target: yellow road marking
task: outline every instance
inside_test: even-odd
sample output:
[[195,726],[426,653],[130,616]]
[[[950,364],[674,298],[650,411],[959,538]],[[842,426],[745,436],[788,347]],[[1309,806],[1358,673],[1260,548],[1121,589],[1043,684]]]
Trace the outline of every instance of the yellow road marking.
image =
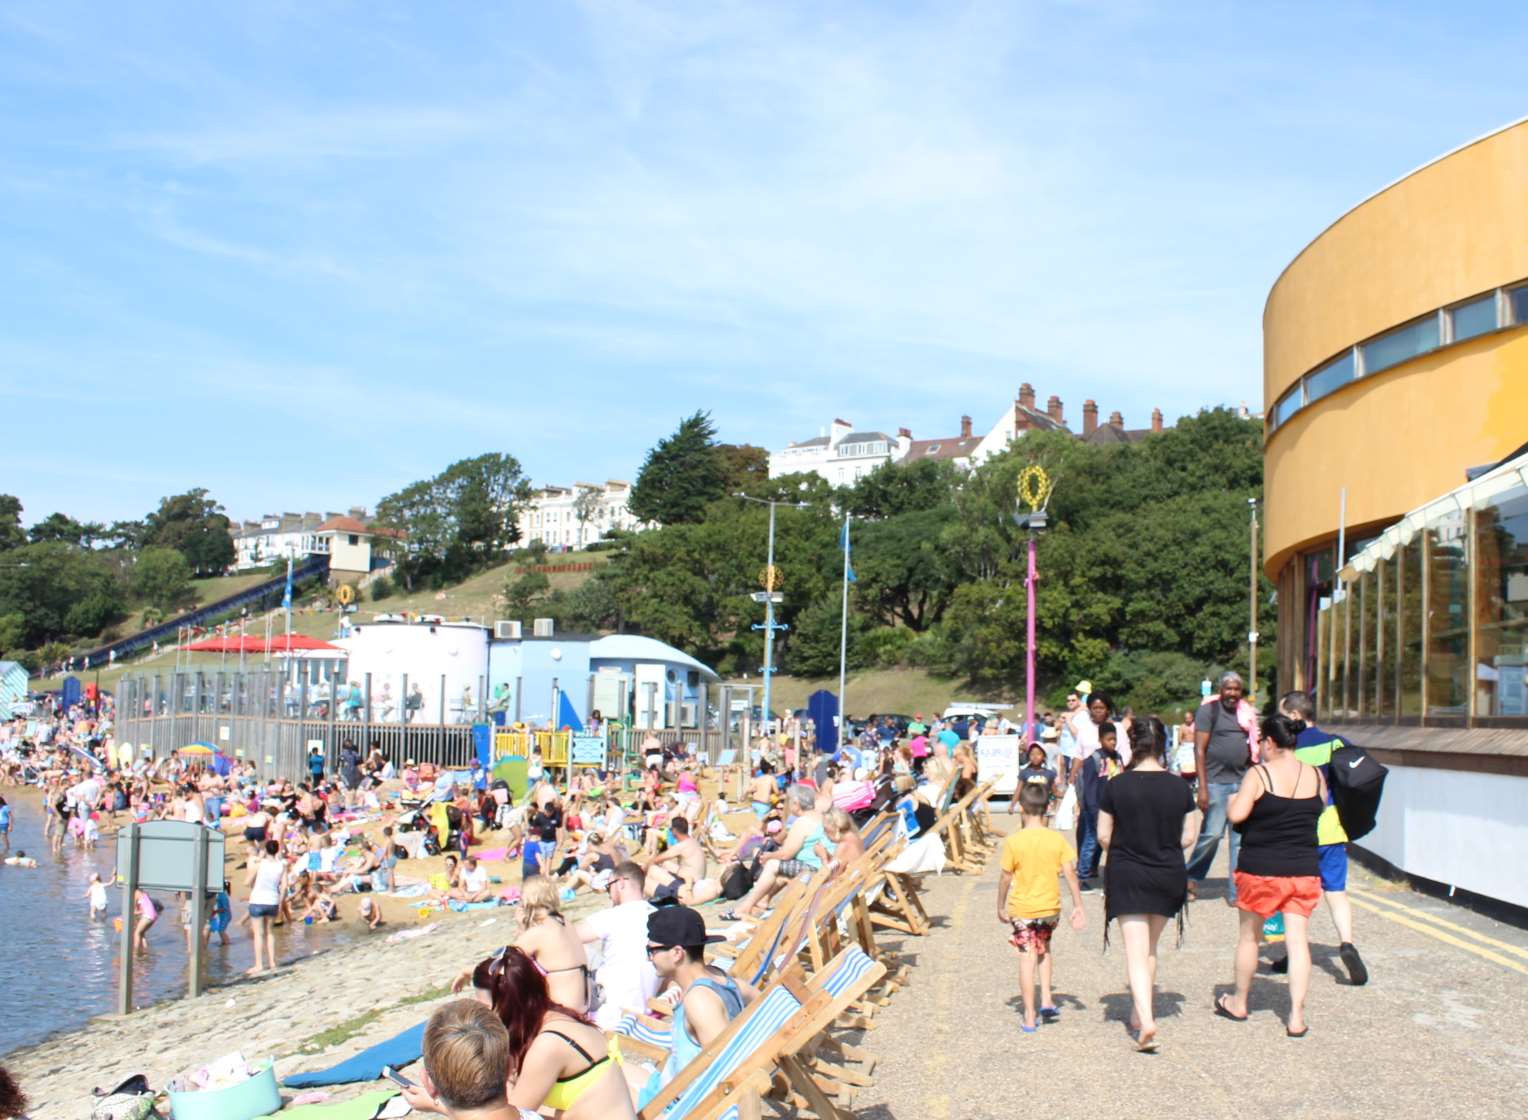
[[1406,917],[1387,909],[1353,897],[1353,905],[1382,916],[1393,922],[1476,955],[1487,960],[1528,976],[1528,967],[1457,937]]
[[1419,917],[1436,925],[1470,937],[1493,947],[1528,960],[1528,949],[1504,942],[1464,926],[1454,923],[1425,911],[1406,906],[1387,897],[1378,895],[1365,891],[1355,891],[1350,887],[1348,893],[1372,903],[1382,905],[1401,912]]

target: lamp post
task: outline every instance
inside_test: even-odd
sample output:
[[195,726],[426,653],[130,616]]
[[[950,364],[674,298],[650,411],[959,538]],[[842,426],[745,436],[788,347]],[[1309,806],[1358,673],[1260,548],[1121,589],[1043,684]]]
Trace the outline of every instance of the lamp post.
[[[1017,488],[1019,504],[1013,516],[1018,527],[1027,531],[1026,596],[1026,670],[1025,744],[1034,741],[1037,735],[1035,719],[1036,631],[1036,535],[1047,527],[1048,520],[1046,511],[1053,484],[1047,473],[1038,465],[1032,465],[1020,473]],[[1029,506],[1029,513],[1022,512],[1021,505]]]
[[773,499],[761,499],[739,492],[733,495],[742,500],[768,506],[769,513],[766,567],[761,574],[762,591],[753,594],[753,600],[763,602],[767,611],[764,624],[753,624],[752,630],[763,630],[765,634],[764,664],[762,668],[763,682],[762,718],[766,734],[768,733],[771,707],[773,664],[773,641],[775,632],[786,630],[788,626],[774,622],[774,605],[783,600],[783,594],[777,590],[780,584],[779,574],[774,566],[774,553],[776,518],[776,507],[783,504],[801,508],[807,506],[805,502],[783,502]]
[[1257,701],[1258,685],[1258,643],[1259,639],[1257,611],[1258,585],[1257,557],[1258,549],[1258,499],[1248,498],[1250,519],[1249,582],[1249,668],[1250,674],[1248,699],[1255,705]]

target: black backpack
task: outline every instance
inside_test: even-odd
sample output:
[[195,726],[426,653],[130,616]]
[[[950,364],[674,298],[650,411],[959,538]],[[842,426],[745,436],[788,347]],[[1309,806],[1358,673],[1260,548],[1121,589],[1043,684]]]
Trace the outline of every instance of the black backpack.
[[746,896],[753,886],[754,876],[749,868],[741,864],[735,864],[724,873],[721,881],[722,897],[730,901],[736,901]]
[[1328,768],[1330,791],[1342,825],[1350,840],[1356,840],[1373,830],[1388,770],[1361,747],[1349,744],[1333,750]]

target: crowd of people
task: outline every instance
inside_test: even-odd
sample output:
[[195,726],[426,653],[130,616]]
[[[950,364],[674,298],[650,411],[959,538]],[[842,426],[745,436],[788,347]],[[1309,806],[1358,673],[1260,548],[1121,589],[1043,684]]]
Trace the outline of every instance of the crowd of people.
[[[1162,719],[1117,711],[1111,699],[1082,681],[1050,736],[1057,754],[1030,748],[1017,794],[1024,825],[1003,844],[997,914],[1019,954],[1023,1033],[1061,1017],[1052,999],[1052,934],[1062,916],[1061,880],[1070,894],[1069,922],[1079,931],[1087,923],[1081,895],[1086,889],[1104,890],[1105,938],[1116,921],[1123,944],[1132,1009],[1128,1023],[1140,1050],[1155,1051],[1160,1043],[1153,1002],[1159,941],[1169,922],[1177,921],[1180,937],[1185,907],[1199,896],[1223,835],[1230,830],[1229,868],[1225,902],[1239,911],[1239,933],[1233,961],[1234,990],[1214,1000],[1214,1014],[1240,1023],[1249,1017],[1248,998],[1265,934],[1283,941],[1287,950],[1269,969],[1289,976],[1288,1037],[1304,1038],[1309,1029],[1303,1013],[1311,976],[1310,919],[1325,898],[1339,937],[1339,954],[1353,986],[1367,983],[1367,969],[1353,941],[1352,911],[1346,896],[1347,838],[1329,786],[1332,754],[1347,741],[1314,725],[1314,706],[1305,692],[1282,695],[1276,713],[1261,718],[1244,696],[1242,678],[1228,671],[1182,726],[1177,751]],[[1075,848],[1053,825],[1059,802],[1076,807]]]

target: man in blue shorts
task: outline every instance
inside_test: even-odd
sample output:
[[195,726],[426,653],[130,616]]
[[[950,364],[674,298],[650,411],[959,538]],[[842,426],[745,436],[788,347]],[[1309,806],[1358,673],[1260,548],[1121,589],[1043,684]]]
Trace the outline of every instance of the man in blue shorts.
[[[1339,935],[1339,955],[1348,972],[1351,985],[1360,986],[1367,982],[1368,972],[1353,942],[1352,906],[1346,892],[1348,869],[1347,837],[1332,801],[1330,767],[1332,751],[1351,745],[1341,736],[1320,729],[1314,724],[1315,707],[1307,693],[1295,691],[1284,694],[1280,701],[1281,714],[1306,722],[1307,727],[1296,739],[1296,759],[1320,768],[1327,783],[1327,806],[1318,820],[1317,833],[1320,877],[1323,894]],[[1286,957],[1271,964],[1272,972],[1287,972],[1288,962]]]

